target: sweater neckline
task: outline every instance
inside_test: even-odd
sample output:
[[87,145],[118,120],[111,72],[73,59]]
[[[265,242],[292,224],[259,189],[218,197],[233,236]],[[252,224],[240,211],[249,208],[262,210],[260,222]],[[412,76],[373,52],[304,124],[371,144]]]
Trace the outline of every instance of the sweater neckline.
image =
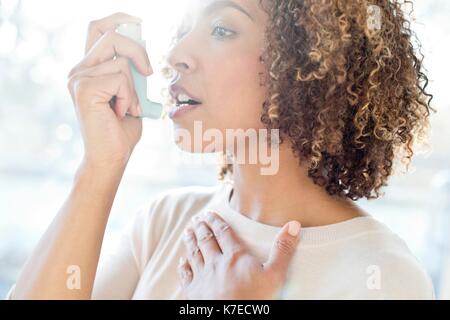
[[[348,239],[375,231],[385,231],[387,227],[382,223],[378,221],[371,216],[366,216],[362,217],[357,217],[336,223],[321,226],[309,227],[302,227],[301,232],[301,246],[315,245],[315,246]],[[230,196],[233,189],[232,183],[226,181],[219,184],[217,195],[217,212],[239,233],[241,237],[249,241],[266,242],[270,244],[281,229],[281,227],[266,224],[253,220],[230,207]]]

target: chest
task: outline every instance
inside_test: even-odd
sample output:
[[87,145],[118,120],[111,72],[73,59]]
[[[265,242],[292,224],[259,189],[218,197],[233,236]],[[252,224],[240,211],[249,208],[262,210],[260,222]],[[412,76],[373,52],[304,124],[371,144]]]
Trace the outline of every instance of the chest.
[[[367,276],[364,269],[352,268],[346,262],[335,255],[322,252],[299,251],[292,260],[283,288],[279,297],[281,299],[343,299],[353,297],[359,291],[358,287],[364,288]],[[171,244],[167,243],[156,250],[142,272],[141,277],[134,293],[133,299],[154,300],[152,299],[173,300],[182,299],[182,295],[179,277],[177,273],[178,258],[186,254],[182,239],[178,239]],[[267,259],[270,249],[270,245],[264,245],[249,242],[245,243],[252,254],[262,260]]]

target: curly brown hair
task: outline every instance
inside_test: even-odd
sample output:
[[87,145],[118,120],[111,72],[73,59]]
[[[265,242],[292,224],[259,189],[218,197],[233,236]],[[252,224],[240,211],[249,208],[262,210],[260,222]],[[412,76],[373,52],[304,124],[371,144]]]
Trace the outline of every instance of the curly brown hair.
[[[279,129],[281,144],[286,137],[291,142],[292,150],[300,162],[308,165],[308,176],[317,184],[325,188],[328,194],[355,200],[362,198],[373,199],[380,197],[380,188],[386,185],[397,157],[407,167],[414,153],[413,146],[417,143],[426,142],[430,111],[435,111],[430,105],[433,96],[425,91],[428,81],[422,62],[421,46],[401,6],[408,4],[412,5],[411,1],[381,0],[273,0],[269,1],[259,0],[259,5],[269,16],[266,32],[266,47],[259,60],[267,66],[267,99],[262,106],[261,121],[267,129]],[[223,164],[219,174],[219,180],[232,173],[232,164]],[[381,22],[378,28],[369,23],[376,8],[380,14]]]

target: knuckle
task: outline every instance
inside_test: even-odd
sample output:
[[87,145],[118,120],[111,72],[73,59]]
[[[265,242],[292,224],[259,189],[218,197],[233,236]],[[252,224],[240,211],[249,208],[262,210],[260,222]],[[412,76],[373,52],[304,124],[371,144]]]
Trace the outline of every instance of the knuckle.
[[222,223],[221,224],[217,224],[215,227],[215,233],[217,238],[223,237],[227,232],[230,232],[230,228],[228,224]]
[[74,81],[73,87],[72,89],[73,93],[77,100],[78,100],[82,97],[87,96],[92,88],[92,86],[91,82],[88,78],[78,77]]
[[88,80],[90,79],[86,78],[75,75],[75,76],[71,77],[71,78],[68,85],[71,96],[75,106],[79,106],[84,105],[84,104],[89,102],[90,96],[89,90],[92,90],[92,83]]
[[294,243],[293,241],[289,239],[283,238],[284,239],[279,239],[276,241],[276,245],[279,250],[283,253],[288,254],[292,253],[294,249]]
[[70,76],[67,81],[67,87],[70,92],[72,92],[72,91],[74,84],[74,80],[75,82],[74,78],[75,78],[74,76]]
[[78,65],[75,66],[71,69],[67,75],[68,80],[69,79],[75,74],[76,74],[76,73],[78,69]]
[[76,74],[70,76],[67,82],[67,86],[68,88],[71,93],[75,91],[74,90],[78,81],[79,81],[79,76]]
[[98,19],[94,20],[93,20],[89,22],[88,26],[88,30],[92,30],[96,29],[97,26],[99,21]]
[[194,246],[190,247],[190,251],[189,249],[190,255],[191,257],[195,257],[199,252],[200,254],[200,250],[197,246]]
[[198,242],[201,243],[205,243],[211,240],[214,236],[214,234],[208,231],[206,232],[204,232],[200,235],[199,236]]

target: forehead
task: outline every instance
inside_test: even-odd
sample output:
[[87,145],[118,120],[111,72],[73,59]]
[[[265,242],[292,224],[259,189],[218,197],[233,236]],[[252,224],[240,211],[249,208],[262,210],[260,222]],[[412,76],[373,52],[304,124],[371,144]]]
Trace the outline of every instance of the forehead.
[[233,3],[241,7],[246,11],[253,17],[256,19],[259,14],[259,5],[258,7],[259,0],[230,0],[226,1],[222,0],[188,0],[185,9],[185,16],[192,17],[190,18],[200,17],[203,12],[207,8],[216,4],[221,4],[225,5],[227,3]]

